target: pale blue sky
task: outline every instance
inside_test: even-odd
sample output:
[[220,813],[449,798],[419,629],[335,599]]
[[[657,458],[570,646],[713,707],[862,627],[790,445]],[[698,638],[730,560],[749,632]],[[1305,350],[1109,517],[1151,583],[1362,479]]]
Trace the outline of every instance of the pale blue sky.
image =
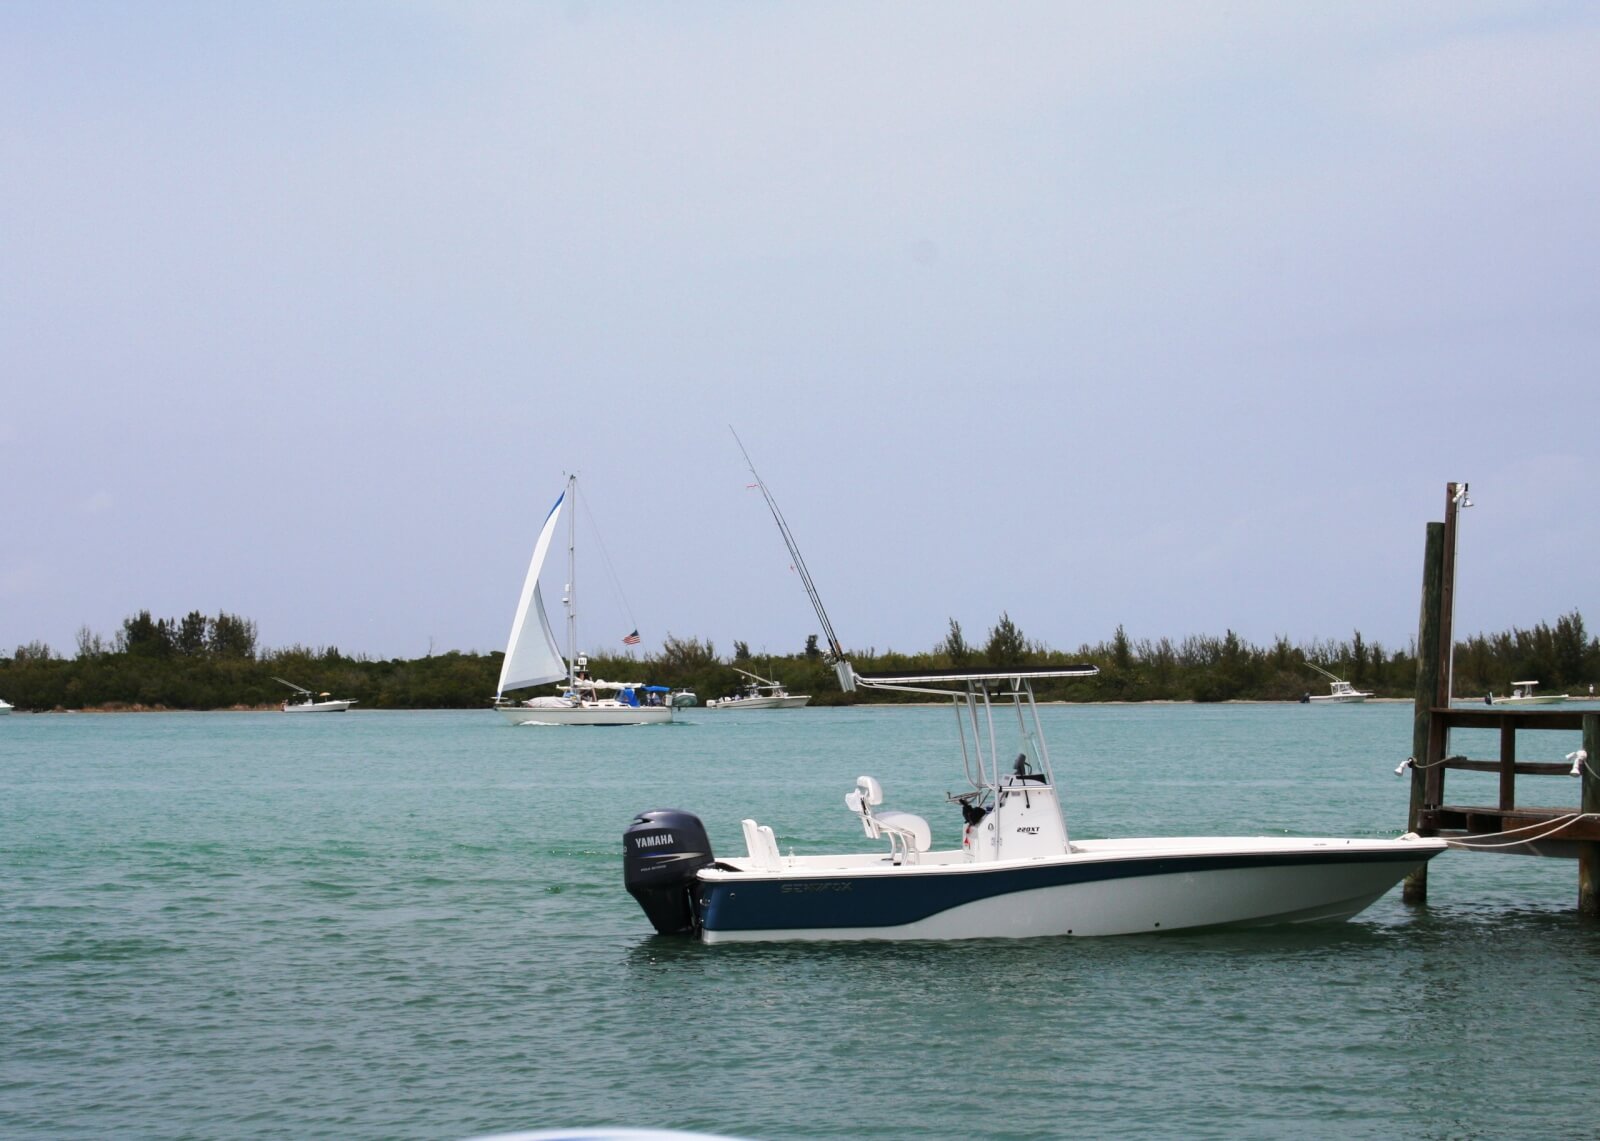
[[[1445,482],[1470,479],[1477,506],[1462,519],[1457,630],[1500,630],[1581,610],[1600,627],[1594,374],[1600,355],[1600,7],[1533,3],[99,4],[13,1],[0,7],[0,469],[0,652],[37,638],[70,653],[80,624],[110,636],[131,612],[231,611],[257,620],[263,644],[324,644],[383,657],[502,647],[536,530],[569,469],[577,469],[648,652],[668,633],[792,652],[817,625],[727,430],[734,424],[781,502],[846,645],[929,649],[955,616],[976,640],[1005,609],[1028,636],[1065,650],[1112,635],[1349,638],[1404,645],[1415,633],[1424,523],[1442,517]],[[591,547],[579,572],[586,646],[616,650],[628,624]]]

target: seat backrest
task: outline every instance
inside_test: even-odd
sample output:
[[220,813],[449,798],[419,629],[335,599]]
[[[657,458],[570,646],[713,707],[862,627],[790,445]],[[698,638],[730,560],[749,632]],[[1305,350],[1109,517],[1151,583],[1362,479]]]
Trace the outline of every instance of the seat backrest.
[[753,818],[740,821],[750,857],[754,867],[759,870],[779,870],[781,866],[781,858],[773,830],[769,826],[759,825]]

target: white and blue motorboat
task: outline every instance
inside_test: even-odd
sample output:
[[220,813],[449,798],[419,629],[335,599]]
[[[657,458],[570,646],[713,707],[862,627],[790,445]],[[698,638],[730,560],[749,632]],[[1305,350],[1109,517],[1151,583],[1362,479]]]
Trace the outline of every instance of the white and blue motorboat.
[[888,845],[866,853],[784,855],[771,825],[743,819],[744,854],[717,857],[701,820],[684,810],[662,809],[640,813],[624,833],[624,883],[660,934],[695,936],[708,943],[795,940],[882,940],[1111,935],[1341,921],[1362,911],[1447,847],[1444,841],[1408,834],[1395,839],[1255,837],[1166,837],[1127,839],[1073,839],[1068,832],[1034,694],[1037,681],[1094,675],[1094,666],[1046,670],[1010,669],[861,676],[844,654],[785,519],[752,463],[751,467],[823,629],[841,686],[937,697],[953,703],[968,790],[949,798],[960,806],[961,843],[935,849],[931,823],[916,814],[885,808],[881,782],[865,774],[844,795],[845,808],[869,837]]
[[[963,824],[960,844],[936,849],[927,819],[887,808],[879,781],[863,775],[844,797],[845,807],[869,837],[885,842],[888,850],[836,855],[782,854],[771,826],[744,819],[745,853],[717,857],[699,818],[678,809],[642,812],[624,833],[625,882],[659,933],[696,936],[707,943],[788,940],[881,940],[1110,935],[1340,921],[1358,914],[1446,847],[1444,841],[1408,835],[1395,839],[1252,837],[1174,837],[1073,840],[1068,833],[1033,692],[1035,681],[1091,674],[1093,669],[933,673],[910,676],[862,677],[844,660],[837,665],[844,686],[944,696],[955,704],[969,790],[956,796]],[[996,742],[1007,726],[1015,726],[1017,746],[1001,750]]]

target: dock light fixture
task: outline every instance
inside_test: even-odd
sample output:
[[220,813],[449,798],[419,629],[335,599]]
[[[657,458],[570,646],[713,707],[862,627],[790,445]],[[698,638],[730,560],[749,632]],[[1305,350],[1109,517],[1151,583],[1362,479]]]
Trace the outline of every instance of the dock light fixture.
[[1473,506],[1468,494],[1468,488],[1469,486],[1467,482],[1462,482],[1456,485],[1457,489],[1454,495],[1454,502],[1458,507],[1469,508]]
[[1583,768],[1587,759],[1587,754],[1585,750],[1579,749],[1572,753],[1567,754],[1565,758],[1567,760],[1572,761],[1572,767],[1569,774],[1574,777],[1581,776]]
[[1415,762],[1414,757],[1408,757],[1398,765],[1394,771],[1396,776],[1403,776],[1406,770],[1413,767]]

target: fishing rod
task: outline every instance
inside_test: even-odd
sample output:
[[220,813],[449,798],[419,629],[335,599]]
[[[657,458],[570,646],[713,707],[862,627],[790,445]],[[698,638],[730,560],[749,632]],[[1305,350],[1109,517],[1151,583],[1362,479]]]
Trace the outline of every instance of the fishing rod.
[[772,494],[756,470],[742,442],[730,424],[730,430],[758,487],[762,493],[790,553],[794,568],[799,576],[821,624],[828,643],[830,662],[835,665],[844,660],[844,653],[830,622],[819,595],[790,529]]

